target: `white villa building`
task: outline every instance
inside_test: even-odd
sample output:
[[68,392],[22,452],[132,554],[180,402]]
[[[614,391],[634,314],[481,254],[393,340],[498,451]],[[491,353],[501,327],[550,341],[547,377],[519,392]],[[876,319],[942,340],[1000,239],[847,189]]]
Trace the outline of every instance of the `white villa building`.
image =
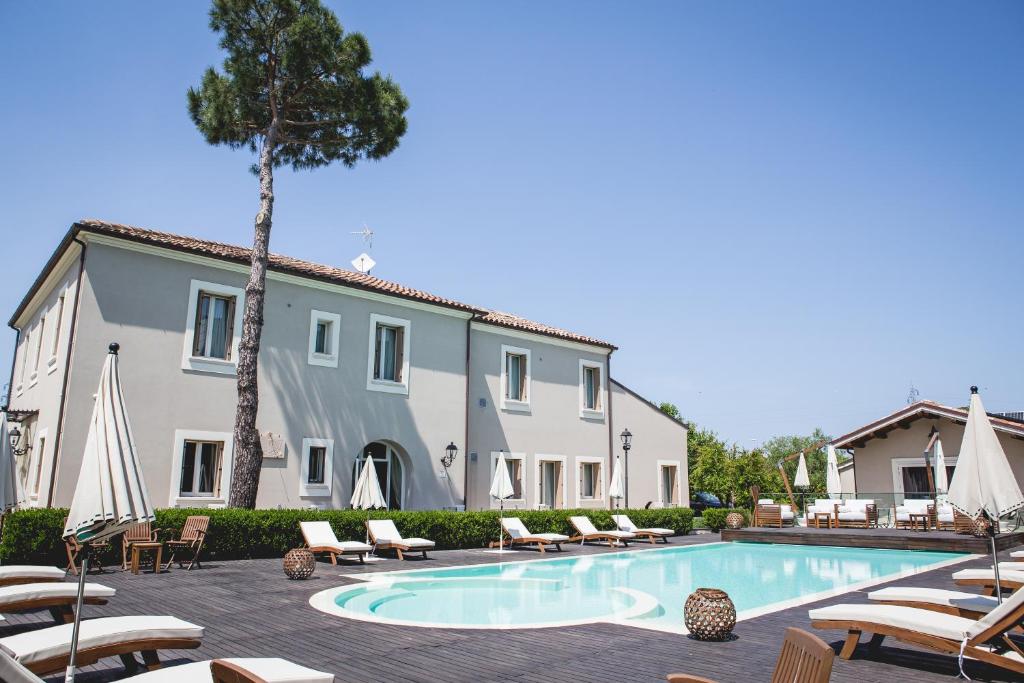
[[[686,427],[609,377],[613,344],[502,313],[481,309],[367,275],[272,254],[270,260],[259,366],[260,402],[258,424],[264,447],[258,506],[347,508],[355,474],[366,456],[372,455],[392,509],[496,508],[487,491],[499,451],[505,451],[518,495],[506,507],[536,508],[613,507],[606,494],[612,459],[622,453],[618,435],[626,428],[634,435],[627,468],[630,507],[688,505]],[[232,474],[232,430],[236,401],[235,368],[249,249],[106,222],[84,220],[73,224],[9,320],[19,338],[12,364],[6,419],[21,432],[19,466],[32,506],[69,506],[79,468],[100,370],[110,342],[120,342],[121,377],[150,495],[156,506],[224,506]],[[451,442],[459,453],[447,470],[440,461]]]

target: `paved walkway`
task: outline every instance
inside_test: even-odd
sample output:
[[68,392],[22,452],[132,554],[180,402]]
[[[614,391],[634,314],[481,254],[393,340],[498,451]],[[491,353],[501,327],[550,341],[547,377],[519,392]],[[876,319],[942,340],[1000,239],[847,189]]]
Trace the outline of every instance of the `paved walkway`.
[[[429,561],[389,561],[333,567],[322,562],[308,581],[288,581],[282,574],[280,560],[209,562],[191,572],[176,570],[157,576],[116,571],[90,575],[90,580],[115,587],[119,593],[106,607],[86,606],[86,617],[137,614],[171,614],[207,627],[201,649],[162,653],[167,664],[224,656],[280,656],[337,674],[338,682],[412,681],[577,683],[581,681],[663,681],[666,672],[685,671],[737,683],[769,680],[785,626],[795,625],[810,629],[805,605],[739,623],[731,643],[703,643],[683,636],[608,624],[529,630],[450,630],[391,626],[348,620],[319,612],[307,604],[312,593],[352,581],[343,574],[493,562],[496,556],[477,550],[436,552]],[[853,683],[956,680],[955,658],[925,653],[889,640],[876,655],[869,655],[863,647],[854,661],[837,660],[832,681]],[[76,679],[82,683],[118,680],[124,673],[115,657],[87,668]],[[47,612],[14,615],[0,625],[0,637],[50,623]],[[914,585],[950,587],[948,568],[915,576]],[[975,680],[1011,681],[1014,675],[974,664],[969,672]],[[566,555],[607,552],[604,548],[572,546]],[[716,535],[675,538],[677,544],[718,540]],[[867,599],[857,591],[819,604]],[[824,631],[823,637],[838,648],[843,634]],[[517,559],[537,556],[531,551],[516,551]],[[978,559],[962,566],[983,566],[989,563]]]

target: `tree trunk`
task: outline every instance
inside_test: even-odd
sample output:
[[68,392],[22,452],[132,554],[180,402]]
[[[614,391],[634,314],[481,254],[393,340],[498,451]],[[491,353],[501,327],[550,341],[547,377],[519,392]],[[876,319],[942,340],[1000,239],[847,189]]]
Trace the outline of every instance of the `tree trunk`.
[[251,272],[245,291],[244,311],[237,363],[237,388],[238,400],[233,435],[233,456],[232,477],[228,504],[232,507],[255,508],[263,455],[256,423],[259,402],[258,389],[258,357],[261,340],[267,266],[274,197],[273,192],[273,151],[276,144],[278,125],[275,119],[269,128],[263,142],[259,162],[260,196],[260,210],[255,220],[254,240],[251,257]]

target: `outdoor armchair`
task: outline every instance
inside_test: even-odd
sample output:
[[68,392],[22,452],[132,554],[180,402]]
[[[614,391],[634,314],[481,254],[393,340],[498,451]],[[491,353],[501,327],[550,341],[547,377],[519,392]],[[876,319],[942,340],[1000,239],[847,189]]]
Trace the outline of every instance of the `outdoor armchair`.
[[150,522],[141,522],[129,526],[122,535],[122,570],[127,570],[129,566],[129,558],[131,554],[131,546],[136,543],[157,542],[160,529],[153,529]]
[[[199,515],[194,515],[186,518],[185,523],[178,537],[167,541],[167,546],[170,551],[170,555],[164,570],[169,570],[173,562],[177,561],[179,568],[187,561],[188,565],[185,570],[190,570],[195,566],[202,567],[199,558],[208,533],[209,516]],[[189,559],[176,559],[179,554]]]
[[[772,683],[829,683],[834,660],[834,650],[816,635],[793,627],[787,627],[784,640],[771,680]],[[667,679],[668,683],[715,683],[712,679],[686,674],[668,674]]]

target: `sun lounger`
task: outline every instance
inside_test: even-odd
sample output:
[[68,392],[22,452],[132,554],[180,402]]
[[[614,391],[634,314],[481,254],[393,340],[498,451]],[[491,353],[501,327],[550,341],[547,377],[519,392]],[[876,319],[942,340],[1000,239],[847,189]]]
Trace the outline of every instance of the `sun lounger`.
[[[957,585],[980,586],[986,595],[991,595],[995,593],[995,578],[993,569],[966,569],[955,572],[952,577]],[[1003,590],[1016,591],[1024,585],[1024,572],[1005,570],[1000,570],[1000,583]]]
[[377,550],[384,550],[391,549],[395,550],[399,559],[404,559],[404,553],[413,552],[421,552],[424,559],[427,559],[427,552],[435,547],[435,542],[420,538],[403,538],[397,529],[393,521],[389,519],[367,520],[366,525],[370,539]]
[[[508,546],[523,545],[534,545],[540,553],[544,553],[546,545],[553,545],[561,552],[561,544],[568,541],[569,537],[561,534],[553,533],[543,533],[531,534],[519,518],[515,517],[502,518],[502,524],[503,532],[509,536]],[[499,540],[499,544],[505,543],[504,535]]]
[[849,632],[839,656],[844,659],[851,658],[863,632],[872,633],[871,648],[876,650],[887,636],[922,647],[953,655],[961,655],[1018,673],[1024,673],[1024,655],[1013,649],[1007,649],[1010,642],[1007,635],[1024,617],[1024,591],[1018,591],[979,620],[974,620],[927,610],[895,605],[873,604],[839,604],[809,611],[809,616],[815,628],[843,630]]
[[663,528],[637,528],[627,514],[612,515],[613,521],[619,530],[631,533],[640,538],[644,538],[649,542],[653,544],[658,538],[664,543],[668,544],[668,537],[674,535],[674,530]]
[[908,587],[887,587],[867,594],[869,599],[876,602],[924,609],[974,619],[978,619],[988,613],[998,605],[997,597],[936,588]]
[[1024,551],[1014,551],[1010,553],[1010,557],[1013,559],[1024,559]]
[[300,521],[300,528],[306,544],[310,551],[314,553],[328,553],[332,564],[337,565],[337,557],[349,554],[357,555],[360,563],[364,562],[365,555],[373,550],[372,546],[362,542],[354,541],[338,541],[329,521]]
[[[0,613],[9,613],[40,609],[48,609],[55,620],[61,623],[70,623],[73,619],[73,606],[77,601],[78,584],[69,582],[45,582],[43,583],[21,584],[0,587]],[[84,587],[84,604],[102,605],[107,603],[107,599],[117,592],[113,589],[96,583],[86,583]]]
[[[273,658],[230,658],[218,660],[207,660],[163,668],[122,679],[137,683],[334,683],[334,675],[307,668],[283,659]],[[43,679],[24,667],[4,652],[0,650],[0,681],[7,683],[43,683]]]
[[[771,679],[773,683],[829,683],[834,659],[834,652],[831,647],[814,634],[789,626]],[[669,674],[666,678],[669,683],[715,683],[712,679],[686,674]]]
[[[83,620],[81,625],[76,663],[80,666],[87,666],[107,657],[140,652],[148,670],[160,667],[157,651],[167,649],[186,649],[199,647],[203,632],[203,627],[169,616],[120,616]],[[68,664],[73,624],[65,624],[0,638],[0,649],[35,674],[47,674],[64,670]],[[133,657],[122,657],[127,665],[135,666]]]
[[589,542],[593,541],[600,542],[607,542],[610,548],[621,542],[624,545],[628,545],[628,541],[635,539],[634,533],[618,530],[612,530],[602,531],[597,529],[589,518],[585,516],[570,516],[569,521],[578,533],[568,540],[572,541]]
[[53,566],[27,565],[0,565],[0,586],[6,586],[29,583],[54,582],[63,581],[67,575],[65,571]]

